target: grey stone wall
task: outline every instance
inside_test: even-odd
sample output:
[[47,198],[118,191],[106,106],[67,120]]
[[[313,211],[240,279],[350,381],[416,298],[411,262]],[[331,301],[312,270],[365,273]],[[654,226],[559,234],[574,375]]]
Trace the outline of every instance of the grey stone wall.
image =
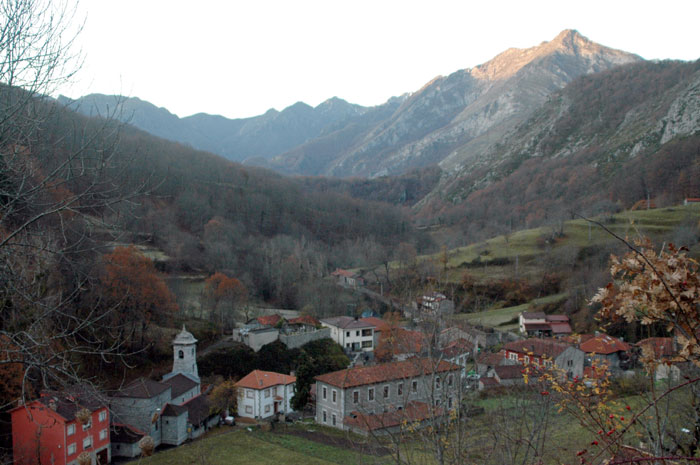
[[323,328],[314,331],[306,332],[301,332],[287,335],[285,334],[279,334],[279,340],[286,345],[289,349],[300,347],[305,344],[312,341],[331,337],[331,332],[330,328]]
[[585,353],[579,349],[573,347],[569,347],[554,360],[556,366],[561,369],[564,370],[572,377],[579,376],[577,377],[582,378],[583,372]]
[[176,417],[167,416],[162,418],[162,442],[166,444],[175,445],[181,445],[187,438],[187,428],[188,412],[186,411]]
[[171,389],[169,388],[159,395],[149,399],[136,398],[116,397],[110,398],[110,409],[120,422],[130,425],[152,436],[157,446],[161,443],[161,436],[160,419],[153,424],[152,419],[155,412],[171,400]]

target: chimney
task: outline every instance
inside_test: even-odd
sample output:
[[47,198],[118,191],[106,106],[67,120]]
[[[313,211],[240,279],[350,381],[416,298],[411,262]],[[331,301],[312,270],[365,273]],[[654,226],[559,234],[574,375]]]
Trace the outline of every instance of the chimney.
[[56,411],[57,409],[57,405],[56,400],[57,399],[53,398],[49,400],[49,404],[48,405],[50,409]]

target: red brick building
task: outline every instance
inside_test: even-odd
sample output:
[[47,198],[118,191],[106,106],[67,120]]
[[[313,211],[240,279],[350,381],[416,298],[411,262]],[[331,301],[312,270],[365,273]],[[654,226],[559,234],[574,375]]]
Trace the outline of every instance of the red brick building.
[[[74,388],[70,393],[60,394],[53,392],[42,393],[40,398],[11,410],[12,424],[14,463],[20,465],[30,465],[42,463],[57,465],[75,464],[80,453],[86,452],[90,454],[93,464],[107,464],[111,460],[109,428],[109,412],[106,404],[96,393],[84,388]],[[86,422],[80,422],[82,409],[89,413]]]

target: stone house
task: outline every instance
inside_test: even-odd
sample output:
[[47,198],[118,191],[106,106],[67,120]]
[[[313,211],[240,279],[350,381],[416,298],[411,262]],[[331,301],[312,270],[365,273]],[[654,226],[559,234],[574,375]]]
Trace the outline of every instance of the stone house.
[[291,400],[294,395],[295,389],[296,377],[268,371],[254,370],[235,384],[239,391],[238,408],[238,416],[256,419],[265,419],[273,417],[279,414],[285,414],[293,412],[291,405]]
[[460,367],[447,361],[438,361],[426,358],[417,358],[408,360],[363,367],[356,367],[316,376],[316,423],[346,430],[349,429],[363,433],[390,427],[389,423],[395,426],[396,416],[411,415],[412,421],[423,421],[442,414],[444,410],[456,407],[459,393],[460,379]]
[[598,334],[593,337],[586,340],[580,343],[579,347],[586,355],[586,364],[589,365],[596,361],[601,364],[605,364],[612,372],[630,369],[632,364],[632,360],[630,352],[631,346],[620,339],[604,334]]
[[364,280],[361,276],[356,273],[346,270],[337,268],[334,272],[330,273],[332,277],[336,278],[338,284],[343,286],[355,288],[360,286],[364,286]]
[[584,357],[584,352],[581,350],[567,343],[549,339],[544,339],[532,338],[508,343],[504,346],[505,358],[522,365],[526,365],[531,364],[537,367],[543,367],[547,368],[555,366],[570,378],[579,377],[583,377]]
[[147,435],[152,437],[156,446],[163,444],[177,446],[189,439],[195,438],[219,422],[219,415],[210,413],[206,393],[202,393],[196,360],[196,339],[184,327],[173,342],[173,369],[159,381],[142,378],[137,379],[112,394],[109,398],[110,409],[112,413],[112,434],[111,449],[113,457],[135,457],[139,455],[138,440]]

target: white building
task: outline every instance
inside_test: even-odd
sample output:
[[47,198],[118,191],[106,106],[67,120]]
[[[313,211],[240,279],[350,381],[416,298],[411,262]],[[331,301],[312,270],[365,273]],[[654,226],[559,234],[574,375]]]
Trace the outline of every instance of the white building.
[[331,338],[349,352],[370,352],[374,350],[374,334],[375,326],[369,322],[347,316],[339,316],[320,320],[322,325],[331,329]]
[[238,416],[259,419],[264,419],[280,413],[292,413],[291,402],[294,392],[296,377],[268,371],[254,370],[235,384],[239,390],[238,409]]

